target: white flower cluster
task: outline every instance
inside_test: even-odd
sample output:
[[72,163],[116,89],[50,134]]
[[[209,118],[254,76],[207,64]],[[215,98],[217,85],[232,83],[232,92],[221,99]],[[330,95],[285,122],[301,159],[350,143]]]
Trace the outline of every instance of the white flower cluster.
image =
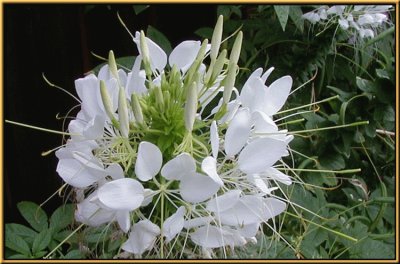
[[[234,87],[243,33],[238,33],[228,60],[226,50],[220,51],[223,18],[219,17],[211,43],[196,41],[184,41],[177,46],[168,57],[160,47],[141,32],[136,32],[134,39],[140,53],[129,73],[117,68],[113,53],[110,51],[108,64],[102,67],[98,75],[91,74],[75,81],[76,90],[81,102],[81,110],[68,126],[71,137],[56,154],[59,159],[57,171],[63,180],[74,188],[78,202],[75,216],[77,221],[93,227],[115,222],[120,229],[127,234],[127,240],[121,245],[121,249],[140,258],[146,251],[156,257],[179,257],[190,248],[199,250],[201,256],[213,256],[213,248],[242,247],[249,241],[253,241],[262,224],[282,213],[288,205],[282,199],[273,194],[280,184],[289,185],[293,182],[285,172],[285,166],[275,166],[282,157],[288,155],[288,143],[294,138],[285,130],[279,130],[272,117],[282,108],[289,94],[293,80],[289,75],[278,79],[268,86],[265,83],[273,68],[265,72],[260,68],[252,73],[240,92]],[[205,107],[217,99],[221,94],[218,105],[210,111]],[[210,62],[208,67],[203,60],[208,57]]]
[[313,24],[319,23],[326,24],[331,24],[336,23],[345,31],[351,32],[351,34],[358,33],[360,38],[372,38],[376,35],[378,27],[382,27],[384,22],[388,22],[388,13],[392,6],[390,5],[335,5],[333,6],[322,6],[313,11],[303,14],[303,18],[309,21]]

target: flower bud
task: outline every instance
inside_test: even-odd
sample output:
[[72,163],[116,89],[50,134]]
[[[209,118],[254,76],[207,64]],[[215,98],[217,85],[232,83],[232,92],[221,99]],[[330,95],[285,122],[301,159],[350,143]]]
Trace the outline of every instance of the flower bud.
[[147,76],[150,76],[152,73],[150,63],[150,58],[149,51],[146,38],[144,33],[142,30],[140,33],[140,46],[142,58],[145,70]]
[[104,108],[106,112],[106,113],[111,120],[114,126],[119,127],[119,126],[115,119],[114,114],[113,108],[112,106],[112,102],[109,94],[104,81],[102,80],[100,80],[100,88],[101,96]]
[[144,120],[142,111],[137,94],[134,91],[131,96],[131,104],[132,110],[134,114],[135,120],[136,118],[137,123],[142,124]]
[[222,37],[223,25],[223,17],[221,14],[218,19],[215,27],[213,33],[211,43],[211,47],[210,56],[211,60],[215,60],[217,57],[219,50],[221,42]]
[[113,51],[111,49],[109,52],[108,61],[109,69],[114,78],[116,78],[119,84],[119,81],[120,83],[117,67],[116,62]]
[[118,109],[119,122],[120,126],[120,131],[123,137],[128,137],[129,133],[129,119],[127,101],[124,89],[120,86],[119,85],[119,90]]
[[193,82],[191,86],[189,88],[187,92],[185,107],[184,111],[185,117],[185,127],[190,133],[193,129],[193,126],[195,119],[197,111],[197,105],[198,101],[197,94],[197,86],[196,82]]
[[237,74],[238,66],[235,64],[231,63],[229,64],[228,73],[224,80],[223,102],[225,104],[227,104],[229,101],[231,96],[235,81],[236,77],[236,72]]
[[238,62],[240,55],[242,42],[243,36],[243,34],[241,30],[237,35],[237,36],[234,42],[231,53],[230,54],[229,63],[235,64],[235,66]]
[[225,48],[218,56],[213,68],[211,78],[211,79],[209,80],[214,81],[221,72],[225,64],[226,60],[227,51]]

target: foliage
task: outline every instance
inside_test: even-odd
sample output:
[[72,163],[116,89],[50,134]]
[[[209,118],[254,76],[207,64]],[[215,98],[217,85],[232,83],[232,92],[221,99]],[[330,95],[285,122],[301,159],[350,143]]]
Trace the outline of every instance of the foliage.
[[[340,174],[304,171],[297,173],[305,183],[304,188],[297,184],[286,191],[292,201],[309,210],[294,206],[293,211],[300,212],[303,218],[297,218],[287,214],[283,219],[281,234],[295,250],[290,250],[288,245],[282,242],[271,244],[276,248],[256,255],[262,258],[389,258],[394,258],[394,219],[395,145],[393,133],[395,121],[394,29],[390,26],[375,38],[361,43],[349,44],[347,40],[348,36],[337,27],[319,31],[301,19],[302,14],[314,8],[309,6],[273,6],[261,5],[225,6],[218,11],[230,16],[225,23],[225,30],[228,35],[233,33],[238,27],[242,27],[244,39],[240,66],[244,66],[242,80],[259,65],[265,68],[273,66],[278,69],[272,73],[272,77],[290,73],[295,79],[294,88],[308,82],[288,100],[288,109],[309,103],[310,96],[315,102],[338,94],[338,99],[310,108],[311,112],[302,114],[303,122],[290,125],[290,131],[345,125],[354,121],[369,120],[369,125],[330,130],[311,132],[301,137],[296,137],[290,148],[303,155],[294,154],[295,162],[301,169],[314,169],[337,170],[360,168],[361,172],[357,174]],[[357,243],[343,236],[337,236],[331,230],[337,231],[357,239]],[[253,252],[247,253],[253,257],[260,245],[256,245]],[[203,34],[209,30],[204,28],[196,32]],[[225,45],[233,45],[229,40]],[[316,223],[329,229],[318,227]]]

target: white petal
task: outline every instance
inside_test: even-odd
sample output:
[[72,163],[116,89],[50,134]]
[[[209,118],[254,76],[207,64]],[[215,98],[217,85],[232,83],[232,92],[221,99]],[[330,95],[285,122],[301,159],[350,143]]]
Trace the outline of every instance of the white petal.
[[224,184],[217,172],[216,164],[216,160],[214,157],[208,156],[210,157],[207,157],[203,160],[201,165],[202,171],[206,173],[212,180],[220,186],[223,186]]
[[135,171],[137,178],[143,181],[147,181],[154,177],[158,173],[161,168],[162,164],[162,154],[159,148],[155,145],[151,143],[143,141],[139,145],[138,150],[138,154],[135,166]]
[[180,185],[180,189],[181,197],[186,201],[192,203],[197,203],[205,201],[213,195],[219,190],[220,186],[213,180],[210,177],[197,173],[192,175],[182,178]]
[[126,233],[129,231],[130,227],[130,218],[129,211],[118,211],[116,214],[116,218],[119,226],[124,233]]
[[255,223],[255,224],[244,225],[237,229],[240,234],[246,238],[250,238],[255,237],[260,227],[260,225],[259,223]]
[[265,106],[265,112],[266,114],[271,116],[277,113],[282,107],[286,101],[289,95],[291,89],[292,83],[293,82],[291,77],[289,76],[284,76],[274,81],[268,88],[266,92],[266,97],[268,101]]
[[238,161],[239,167],[243,172],[248,173],[259,173],[265,171],[269,167],[270,167],[285,154],[287,144],[283,141],[270,138],[260,138],[253,141],[246,146],[242,151],[239,156]]
[[235,243],[234,235],[232,233],[228,232],[223,228],[214,226],[204,226],[199,228],[194,232],[190,234],[190,236],[193,242],[198,245],[205,248],[217,248],[222,247],[228,245],[234,245]]
[[243,87],[240,94],[240,100],[242,104],[242,106],[247,107],[253,111],[258,110],[266,103],[264,100],[266,87],[263,82],[261,78],[257,77],[252,77],[254,78],[249,78],[245,85]]
[[219,147],[219,138],[217,125],[215,120],[213,120],[210,127],[210,137],[212,152],[213,157],[216,158],[218,157]]
[[97,139],[103,136],[105,121],[106,120],[104,115],[97,115],[84,127],[83,132],[83,136],[87,139]]
[[206,209],[212,212],[221,212],[225,210],[227,210],[233,207],[239,199],[241,192],[240,190],[232,190],[225,193],[224,194],[210,200],[207,204]]
[[257,224],[264,222],[273,217],[283,212],[287,205],[283,202],[274,198],[262,198],[261,196],[251,195],[247,195],[242,197],[241,197],[239,201],[235,206],[228,210],[219,213],[218,216],[222,223],[227,225],[234,226],[239,226]]
[[156,225],[146,219],[147,220],[142,220],[137,223],[133,225],[132,231],[130,232],[129,239],[122,245],[122,249],[131,253],[136,254],[143,254],[144,252],[153,248],[155,240],[160,233],[160,228]]
[[200,41],[184,41],[175,47],[173,51],[171,53],[169,57],[169,64],[171,67],[175,65],[184,72],[191,66],[195,59],[197,55],[201,45]]
[[248,140],[251,128],[251,117],[248,108],[242,108],[237,112],[235,116],[230,123],[226,132],[224,145],[225,151],[228,157],[232,157],[238,153],[243,147]]
[[286,185],[290,185],[292,182],[291,178],[287,175],[272,167],[270,167],[265,171],[265,175],[269,176],[268,177],[278,181],[281,182]]
[[126,90],[127,88],[127,94],[129,98],[133,92],[137,93],[139,95],[145,94],[148,92],[146,87],[145,84],[146,79],[145,72],[144,70],[134,73],[132,72],[128,74],[127,81],[127,85]]
[[108,175],[112,177],[114,180],[124,178],[124,173],[122,168],[118,163],[114,163],[110,165],[109,165],[105,171]]
[[82,109],[89,118],[89,120],[93,118],[99,114],[105,114],[103,109],[101,107],[100,102],[97,97],[100,96],[100,92],[99,81],[93,73],[85,77],[75,80],[75,85],[77,93],[79,97],[82,101],[81,105]]
[[204,225],[208,225],[212,220],[213,222],[213,217],[209,216],[204,216],[206,217],[199,217],[191,219],[185,221],[184,226],[185,229],[190,229],[196,227],[202,226]]
[[272,188],[269,188],[267,182],[262,179],[259,174],[248,174],[247,177],[248,180],[256,186],[259,190],[265,194],[269,194],[273,191],[279,188],[276,187]]
[[270,75],[274,69],[274,67],[270,67],[261,77],[261,78],[263,82],[264,83],[265,83],[267,79]]
[[90,195],[85,199],[81,202],[77,204],[77,208],[75,212],[75,217],[76,221],[83,223],[87,225],[95,227],[111,221],[114,219],[114,212],[106,209],[101,208],[96,204],[90,201],[96,194],[96,192]]
[[182,206],[178,208],[176,212],[166,219],[162,227],[162,233],[166,238],[165,242],[168,243],[179,233],[180,233],[184,226],[184,215],[186,211],[184,206]]
[[107,183],[100,187],[97,194],[99,201],[107,208],[115,210],[119,210],[132,211],[140,206],[144,198],[144,189],[142,185],[137,181],[133,179],[129,178],[123,178],[121,179],[115,180]]
[[[167,63],[167,56],[165,52],[153,41],[150,39],[146,37],[146,40],[149,52],[150,62],[152,70],[153,71],[156,69],[160,72],[164,69]],[[136,37],[135,35],[134,41],[137,45],[140,53],[141,55],[140,42],[140,33],[136,31]]]
[[176,157],[166,163],[163,167],[161,171],[161,175],[165,178],[169,180],[180,180],[187,175],[192,175],[196,170],[196,166],[194,158],[189,154],[187,153],[181,153]]
[[254,132],[257,133],[270,133],[277,132],[278,130],[278,128],[274,121],[266,114],[264,112],[258,111],[256,111],[252,113],[252,117],[254,121]]
[[60,176],[65,182],[74,187],[79,188],[85,188],[98,181],[105,175],[100,172],[91,169],[85,166],[77,160],[73,159],[65,158],[67,159],[61,159],[58,163],[56,170]]
[[111,73],[109,69],[109,66],[110,65],[106,64],[100,68],[98,75],[98,79],[101,80],[102,80],[106,81],[112,78],[112,77]]
[[141,207],[144,207],[150,204],[151,203],[153,198],[158,192],[154,191],[150,189],[144,189],[144,199],[141,205]]

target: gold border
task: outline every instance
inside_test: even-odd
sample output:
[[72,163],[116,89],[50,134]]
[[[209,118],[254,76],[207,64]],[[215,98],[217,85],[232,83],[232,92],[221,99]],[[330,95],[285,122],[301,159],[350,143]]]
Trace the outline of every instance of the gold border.
[[[3,144],[4,140],[3,127],[3,107],[4,94],[3,85],[4,81],[3,76],[4,65],[3,48],[4,35],[3,28],[3,4],[31,4],[48,3],[59,4],[64,3],[75,4],[98,3],[110,3],[103,0],[88,0],[84,1],[78,0],[65,0],[61,1],[49,0],[41,0],[37,1],[33,0],[0,0],[0,15],[1,13],[0,26],[1,37],[0,46],[0,77],[1,81],[0,86],[0,149],[2,150],[0,154],[0,174],[1,172],[0,187],[1,192],[0,199],[0,244],[2,248],[0,250],[0,263],[90,263],[94,262],[99,263],[174,263],[263,263],[290,263],[294,262],[301,263],[356,263],[360,262],[365,263],[399,263],[399,210],[396,210],[396,237],[395,260],[310,260],[263,260],[248,259],[244,260],[163,260],[68,260],[5,260],[3,254],[5,249],[4,244],[3,202],[4,190],[3,180],[4,176],[3,161]],[[117,0],[111,4],[125,3],[168,4],[182,3],[195,4],[195,3],[204,4],[210,3],[215,4],[296,4],[304,3],[305,4],[321,4],[321,0],[310,0],[306,1],[286,0],[275,1],[267,0],[256,0],[236,2],[232,0],[172,0],[168,1],[162,0],[140,1],[136,0]],[[395,36],[396,40],[396,127],[396,150],[399,150],[399,133],[398,129],[399,113],[398,109],[399,101],[399,63],[398,59],[399,53],[399,0],[368,0],[361,3],[388,4],[393,4],[396,8],[396,20],[395,24],[396,28]],[[399,207],[399,156],[396,152],[396,206]],[[329,0],[322,3],[327,4],[351,4],[358,3],[353,1],[339,0],[335,1]]]

